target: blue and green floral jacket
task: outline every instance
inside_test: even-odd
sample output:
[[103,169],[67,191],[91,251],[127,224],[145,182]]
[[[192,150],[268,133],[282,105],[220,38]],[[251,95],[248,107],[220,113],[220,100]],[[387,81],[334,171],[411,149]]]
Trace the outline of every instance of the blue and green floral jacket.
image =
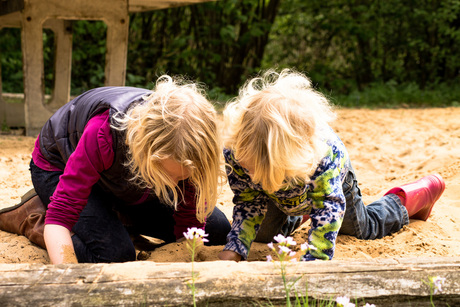
[[233,201],[235,205],[233,212],[233,223],[224,250],[233,251],[241,255],[243,259],[247,259],[250,247],[265,216],[268,204],[271,199],[281,211],[290,216],[301,216],[309,213],[311,220],[311,226],[308,237],[308,243],[314,246],[317,250],[310,250],[301,260],[332,259],[334,254],[336,239],[343,220],[346,202],[342,187],[342,183],[348,169],[349,157],[345,146],[340,139],[330,128],[325,134],[324,140],[328,148],[326,153],[319,163],[314,173],[306,183],[287,189],[282,189],[271,194],[263,190],[260,185],[253,183],[250,177],[235,158],[232,150],[224,148],[224,156],[227,164],[226,168],[229,184],[234,194]]

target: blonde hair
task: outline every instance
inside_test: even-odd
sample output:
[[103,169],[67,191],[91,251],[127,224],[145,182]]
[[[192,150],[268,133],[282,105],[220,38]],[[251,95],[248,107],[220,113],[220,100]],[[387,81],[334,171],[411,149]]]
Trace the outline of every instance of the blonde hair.
[[187,83],[182,80],[173,80],[170,76],[164,75],[157,80],[156,87],[151,95],[145,98],[145,102],[139,104],[130,109],[125,116],[116,116],[116,123],[120,125],[120,129],[126,131],[126,143],[128,147],[128,165],[133,176],[131,180],[142,188],[152,189],[159,198],[168,204],[177,208],[179,197],[175,184],[162,167],[161,162],[165,159],[172,159],[190,171],[189,181],[195,186],[197,195],[196,204],[197,211],[196,215],[198,220],[202,222],[214,209],[217,199],[219,179],[222,175],[220,154],[221,148],[217,133],[216,112],[213,106],[204,96],[195,83]]
[[260,76],[246,82],[240,90],[239,96],[227,105],[224,111],[225,133],[225,146],[231,148],[234,152],[235,157],[238,161],[248,163],[254,167],[254,172],[251,176],[253,181],[259,184],[270,193],[286,188],[292,187],[312,175],[325,152],[325,146],[321,139],[321,128],[327,127],[329,122],[335,119],[335,115],[329,102],[323,95],[312,88],[310,80],[302,74],[294,71],[285,69],[278,73],[272,70],[268,70]]

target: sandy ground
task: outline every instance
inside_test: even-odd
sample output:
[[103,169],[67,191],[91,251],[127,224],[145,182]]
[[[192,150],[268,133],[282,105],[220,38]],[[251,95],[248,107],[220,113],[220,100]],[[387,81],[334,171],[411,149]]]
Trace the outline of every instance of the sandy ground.
[[[338,237],[335,259],[355,259],[417,257],[460,257],[460,108],[439,109],[357,110],[338,110],[339,118],[333,126],[347,146],[359,180],[364,200],[367,204],[380,197],[390,188],[416,180],[426,175],[437,172],[446,180],[446,190],[435,206],[427,222],[412,220],[410,224],[399,231],[382,239],[366,241],[343,235]],[[35,138],[10,135],[0,135],[0,208],[11,206],[19,202],[20,196],[29,190],[32,186],[28,169],[28,165]],[[46,251],[29,242],[25,237],[0,231],[0,263],[50,263]],[[183,243],[172,243],[159,248],[152,252],[140,252],[138,259],[160,262],[190,262],[190,257]],[[232,194],[228,186],[224,186],[218,205],[231,220],[232,204]],[[210,261],[217,260],[217,255],[223,246],[203,247],[198,254],[197,261]],[[264,260],[269,251],[265,244],[254,243],[248,261]],[[305,242],[308,223],[294,233],[294,238],[298,243]]]

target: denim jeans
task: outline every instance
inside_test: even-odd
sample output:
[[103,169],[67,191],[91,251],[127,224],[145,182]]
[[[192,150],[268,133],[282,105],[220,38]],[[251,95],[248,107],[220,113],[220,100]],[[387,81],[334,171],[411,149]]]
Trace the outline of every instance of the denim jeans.
[[[399,230],[405,225],[409,224],[409,219],[407,210],[402,204],[398,196],[394,194],[389,194],[366,206],[364,205],[354,170],[349,162],[348,164],[348,171],[342,186],[346,201],[346,209],[343,221],[339,233],[353,236],[359,239],[370,240],[384,237]],[[274,236],[280,234],[287,236],[300,226],[302,220],[302,216],[289,216],[284,213],[271,201],[268,205],[268,210],[266,216],[261,225],[255,241],[265,243],[271,242]]]
[[[119,262],[132,261],[136,260],[135,248],[130,236],[134,234],[142,234],[161,239],[168,243],[175,241],[174,228],[175,223],[173,218],[174,208],[160,202],[157,198],[138,205],[125,205],[118,199],[110,193],[103,190],[97,183],[93,187],[86,206],[81,213],[79,219],[72,229],[72,240],[77,258],[79,262],[97,263],[102,262]],[[58,171],[46,171],[39,168],[31,160],[30,167],[33,185],[43,203],[47,207],[59,181],[59,177],[63,173]],[[224,213],[216,207],[207,220],[205,230],[209,235],[207,245],[225,245],[226,237],[230,229],[230,224]],[[129,219],[130,225],[126,226],[120,219]]]

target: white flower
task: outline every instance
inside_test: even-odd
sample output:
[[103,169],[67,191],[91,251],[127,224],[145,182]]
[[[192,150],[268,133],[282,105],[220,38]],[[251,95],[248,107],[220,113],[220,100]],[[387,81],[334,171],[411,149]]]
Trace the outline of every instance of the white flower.
[[317,250],[317,248],[316,247],[305,242],[306,243],[301,244],[301,251],[303,252],[309,250]]
[[342,296],[336,298],[336,302],[339,306],[344,307],[348,307],[349,303],[350,303],[350,299],[348,297]]
[[279,246],[279,254],[289,254],[291,251],[291,249],[286,246]]
[[188,240],[192,240],[194,236],[193,234],[189,234],[188,232],[183,232],[184,237]]
[[290,237],[287,237],[285,242],[287,246],[295,245],[297,244],[293,239],[293,238],[289,236]]
[[367,303],[362,307],[377,307],[373,304],[371,304]]
[[274,246],[272,242],[271,242],[267,244],[268,247],[273,250],[274,248]]
[[283,235],[279,234],[278,235],[273,238],[273,239],[279,243],[283,243],[287,240],[286,239]]
[[270,255],[268,255],[266,256],[267,262],[272,262],[273,260],[272,256]]
[[437,294],[438,292],[442,292],[442,286],[444,283],[446,279],[441,277],[437,276],[436,277],[432,277],[431,279],[432,285],[433,283],[434,290],[433,294]]
[[308,243],[305,243],[301,244],[300,248],[302,252],[306,252],[304,251],[308,250]]
[[193,227],[191,228],[187,228],[187,232],[184,232],[183,234],[186,239],[191,240],[195,239],[196,237],[197,239],[199,238],[204,242],[208,242],[209,240],[203,237],[209,236],[207,235],[203,229],[195,228],[197,227]]
[[205,233],[204,229],[196,229],[196,234],[200,237],[202,238],[207,236],[209,235]]
[[278,235],[274,237],[274,240],[278,242],[279,244],[287,246],[295,245],[297,244],[293,239],[293,238],[289,236],[287,237],[282,236],[284,235],[279,234]]

